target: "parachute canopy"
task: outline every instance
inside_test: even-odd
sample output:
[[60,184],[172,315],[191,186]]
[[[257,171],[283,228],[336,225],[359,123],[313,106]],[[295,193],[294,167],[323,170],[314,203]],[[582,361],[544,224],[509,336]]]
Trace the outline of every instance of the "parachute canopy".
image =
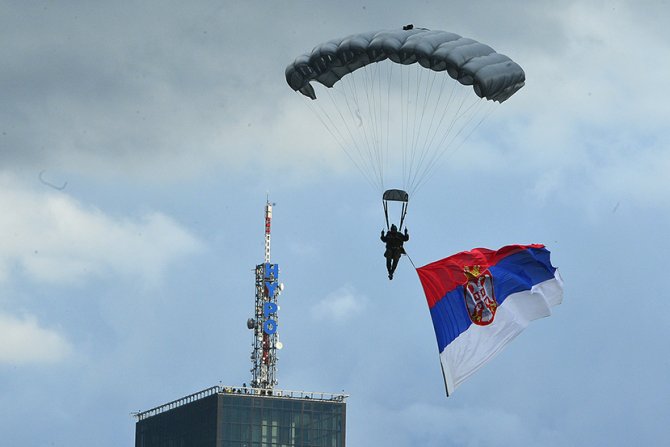
[[418,63],[423,67],[437,72],[446,70],[450,76],[465,85],[472,85],[476,94],[480,97],[499,102],[503,102],[523,86],[525,81],[525,74],[522,68],[507,56],[497,53],[489,46],[453,33],[420,28],[376,31],[351,35],[344,38],[332,40],[316,46],[311,53],[302,55],[285,69],[286,79],[291,88],[315,100],[317,96],[309,82],[314,80],[328,87],[332,87],[343,77],[366,65],[388,59],[396,63],[406,65]]
[[[310,52],[300,56],[285,69],[285,77],[290,87],[315,101],[304,102],[371,185],[381,194],[390,186],[414,195],[448,152],[454,152],[499,104],[505,101],[524,85],[525,73],[518,64],[484,44],[447,31],[435,31],[408,26],[402,29],[365,32],[331,40],[318,45]],[[320,89],[318,101],[315,88]]]

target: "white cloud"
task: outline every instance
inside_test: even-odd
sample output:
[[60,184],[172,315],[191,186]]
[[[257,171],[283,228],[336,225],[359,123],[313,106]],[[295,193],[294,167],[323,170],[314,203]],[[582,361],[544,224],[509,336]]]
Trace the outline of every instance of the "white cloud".
[[[492,161],[489,165],[524,175],[535,184],[534,192],[544,199],[552,199],[563,195],[584,205],[605,198],[612,200],[631,199],[639,202],[668,203],[670,185],[663,173],[670,160],[665,150],[670,143],[666,130],[669,107],[656,86],[663,85],[670,69],[670,47],[667,40],[655,36],[655,30],[630,20],[640,9],[623,2],[616,2],[605,9],[600,5],[575,2],[552,15],[560,29],[545,45],[520,44],[515,47],[516,58],[526,70],[527,85],[500,108],[486,124],[481,136],[490,139],[491,153],[480,154]],[[469,162],[463,166],[470,167],[474,164]]]
[[63,336],[54,330],[41,327],[33,316],[18,318],[4,314],[0,314],[0,353],[0,363],[19,365],[34,363],[56,363],[68,357],[72,351],[71,346]]
[[318,319],[328,319],[338,321],[344,321],[356,316],[363,312],[367,304],[367,298],[358,294],[351,286],[346,285],[329,294],[323,299],[312,307],[312,315]]
[[0,176],[0,206],[4,211],[0,216],[0,232],[4,235],[0,242],[0,280],[7,279],[16,267],[33,279],[53,283],[65,283],[74,282],[91,276],[108,275],[139,276],[150,282],[159,280],[162,273],[169,264],[178,258],[192,253],[200,249],[200,243],[191,235],[170,218],[158,212],[148,213],[138,218],[117,218],[106,215],[101,210],[85,206],[63,193],[37,193],[21,189],[7,176]]

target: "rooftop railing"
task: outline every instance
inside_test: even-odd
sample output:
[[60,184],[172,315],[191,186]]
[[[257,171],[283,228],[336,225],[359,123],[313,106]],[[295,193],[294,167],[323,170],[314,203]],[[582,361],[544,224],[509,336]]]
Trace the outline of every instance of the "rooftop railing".
[[192,394],[148,410],[131,414],[139,421],[171,410],[215,394],[237,394],[268,398],[283,398],[307,400],[328,401],[343,402],[350,395],[341,393],[340,394],[321,392],[317,392],[271,389],[266,389],[247,387],[234,387],[217,385]]

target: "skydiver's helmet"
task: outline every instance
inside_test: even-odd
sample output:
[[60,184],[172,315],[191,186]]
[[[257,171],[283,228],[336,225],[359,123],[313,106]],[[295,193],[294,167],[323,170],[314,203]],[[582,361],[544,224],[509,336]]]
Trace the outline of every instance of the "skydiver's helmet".
[[391,227],[391,231],[397,231],[397,228],[395,224],[392,224]]

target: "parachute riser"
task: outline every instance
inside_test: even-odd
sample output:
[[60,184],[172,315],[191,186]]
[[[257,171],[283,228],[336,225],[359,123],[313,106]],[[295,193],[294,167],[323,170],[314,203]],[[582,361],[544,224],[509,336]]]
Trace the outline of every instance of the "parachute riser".
[[388,214],[388,205],[387,201],[383,200],[384,213],[385,217],[387,231],[391,230],[390,229],[389,219]]
[[404,220],[407,212],[408,203],[404,202],[402,206],[401,217],[399,228],[398,232],[399,231],[402,231],[403,227]]

